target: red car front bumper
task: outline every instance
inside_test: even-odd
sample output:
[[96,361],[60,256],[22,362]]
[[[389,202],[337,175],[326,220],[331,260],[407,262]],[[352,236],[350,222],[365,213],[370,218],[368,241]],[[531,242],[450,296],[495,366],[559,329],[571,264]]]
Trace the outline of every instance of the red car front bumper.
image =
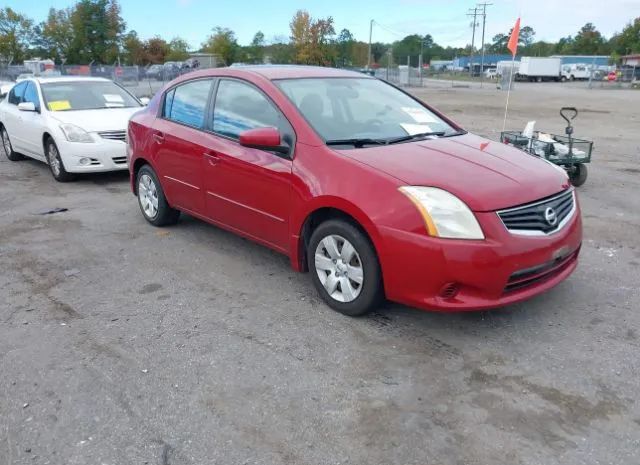
[[412,233],[387,227],[380,227],[384,252],[381,256],[382,268],[386,295],[390,300],[426,310],[457,311],[481,310],[499,307],[530,298],[551,288],[566,279],[576,267],[582,239],[582,228],[579,205],[570,220],[560,231],[548,236],[523,236],[510,233],[494,212],[476,213],[477,218],[483,229],[486,239],[481,241],[442,239],[430,237],[425,234]]

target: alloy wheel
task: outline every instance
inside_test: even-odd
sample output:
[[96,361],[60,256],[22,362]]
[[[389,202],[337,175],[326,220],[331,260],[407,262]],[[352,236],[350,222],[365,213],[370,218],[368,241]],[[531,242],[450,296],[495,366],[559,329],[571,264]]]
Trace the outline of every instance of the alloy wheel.
[[315,253],[315,268],[319,279],[330,297],[340,302],[351,302],[359,296],[363,288],[364,276],[362,262],[358,253],[352,244],[342,236],[336,235],[325,236],[318,244]]
[[61,167],[58,150],[54,144],[50,144],[48,151],[48,160],[52,171],[55,176],[59,176],[61,171]]
[[156,185],[153,179],[147,174],[143,174],[140,178],[138,186],[138,196],[140,204],[145,215],[150,219],[154,219],[158,213],[158,193]]

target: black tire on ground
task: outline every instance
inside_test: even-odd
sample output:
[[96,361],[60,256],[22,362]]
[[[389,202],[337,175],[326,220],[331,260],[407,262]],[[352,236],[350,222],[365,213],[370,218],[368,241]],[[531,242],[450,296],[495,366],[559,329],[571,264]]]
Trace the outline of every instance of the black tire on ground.
[[567,79],[565,78],[567,77],[563,75],[561,78],[561,82],[565,82]]
[[538,77],[537,80],[538,83],[543,82],[543,78],[542,77]]
[[588,172],[586,164],[575,164],[575,170],[570,173],[569,177],[572,185],[576,187],[583,185],[586,181],[588,174]]
[[[379,306],[383,299],[384,294],[381,271],[377,256],[373,246],[365,234],[348,221],[337,219],[331,219],[320,224],[312,233],[307,250],[307,259],[312,280],[318,292],[327,305],[333,309],[347,316],[358,316],[363,315]],[[342,302],[331,297],[321,282],[316,269],[315,253],[319,243],[324,239],[332,235],[340,236],[352,244],[360,259],[363,277],[360,292],[356,298],[349,302]]]
[[73,181],[76,177],[75,175],[66,171],[57,146],[52,138],[48,138],[45,143],[45,153],[51,173],[56,181],[61,182],[68,182]]
[[[171,207],[167,201],[161,185],[155,172],[151,166],[147,164],[141,167],[136,178],[136,190],[139,206],[144,218],[151,224],[158,227],[175,224],[178,220],[181,212]],[[157,204],[157,209],[149,211],[146,207],[145,200],[150,200],[154,198]],[[141,182],[145,184],[142,187]]]
[[0,136],[4,152],[7,158],[11,161],[16,161],[23,160],[24,156],[14,151],[11,144],[9,136],[4,126],[3,125],[0,132]]

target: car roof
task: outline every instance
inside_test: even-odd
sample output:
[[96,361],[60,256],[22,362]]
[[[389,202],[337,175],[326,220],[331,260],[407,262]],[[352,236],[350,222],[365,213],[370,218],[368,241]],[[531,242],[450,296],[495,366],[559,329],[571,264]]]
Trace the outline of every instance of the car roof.
[[77,76],[60,76],[42,77],[38,76],[29,78],[42,84],[46,83],[61,82],[82,82],[86,81],[93,82],[107,82],[111,80],[105,78],[99,77]]
[[201,76],[214,76],[219,75],[234,76],[240,76],[245,73],[256,74],[270,80],[298,78],[334,78],[338,77],[353,78],[374,79],[372,77],[359,72],[341,69],[316,66],[292,65],[237,65],[237,66],[226,68],[203,69],[195,72]]

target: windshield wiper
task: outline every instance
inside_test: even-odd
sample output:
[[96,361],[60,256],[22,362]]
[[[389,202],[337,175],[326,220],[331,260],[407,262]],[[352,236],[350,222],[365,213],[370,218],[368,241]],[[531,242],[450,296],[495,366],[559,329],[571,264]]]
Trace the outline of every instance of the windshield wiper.
[[352,145],[357,148],[361,148],[365,145],[386,145],[387,141],[383,139],[361,138],[352,138],[350,139],[340,139],[330,140],[326,141],[326,145]]
[[421,133],[394,138],[386,140],[386,144],[392,144],[404,142],[423,138],[429,136],[444,136],[446,132],[442,131],[436,132],[429,132]]

